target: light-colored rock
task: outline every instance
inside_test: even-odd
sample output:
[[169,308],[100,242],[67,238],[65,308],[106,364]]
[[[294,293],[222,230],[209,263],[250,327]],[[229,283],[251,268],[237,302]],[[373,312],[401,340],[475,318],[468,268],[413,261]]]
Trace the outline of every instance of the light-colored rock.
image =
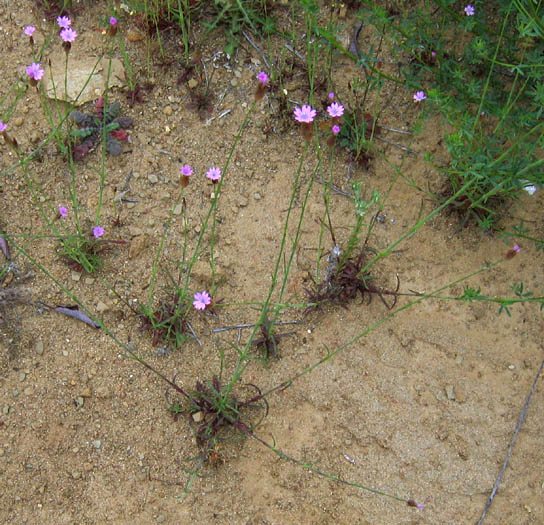
[[109,59],[105,58],[100,59],[90,56],[77,56],[77,46],[73,46],[72,50],[69,56],[65,91],[65,74],[66,56],[64,51],[53,54],[50,61],[51,65],[46,67],[43,80],[46,93],[49,98],[73,102],[78,105],[95,100],[105,92],[107,82],[109,88],[122,86],[125,75],[123,63],[117,59],[111,59],[111,69],[108,76],[110,65]]

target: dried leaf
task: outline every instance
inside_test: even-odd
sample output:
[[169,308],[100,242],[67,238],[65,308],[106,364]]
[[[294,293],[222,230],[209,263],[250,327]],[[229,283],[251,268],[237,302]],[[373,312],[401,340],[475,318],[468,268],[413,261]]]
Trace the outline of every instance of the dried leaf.
[[75,306],[56,306],[55,310],[67,316],[72,317],[81,321],[97,329],[101,327],[91,319],[83,312],[79,308],[76,304]]
[[106,137],[106,150],[113,155],[120,155],[122,152],[122,148],[121,144],[117,141],[117,139],[110,134],[109,133]]
[[7,242],[5,238],[1,235],[0,236],[0,249],[4,255],[7,260],[10,260],[10,256],[9,247]]

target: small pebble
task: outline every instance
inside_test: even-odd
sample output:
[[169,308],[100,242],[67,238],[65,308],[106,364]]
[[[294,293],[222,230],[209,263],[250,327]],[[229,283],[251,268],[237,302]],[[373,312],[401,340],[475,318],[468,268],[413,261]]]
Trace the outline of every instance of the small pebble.
[[109,310],[109,309],[108,305],[101,301],[98,301],[97,305],[96,306],[96,311],[100,313],[103,313]]
[[80,273],[73,271],[71,274],[71,276],[72,280],[76,282],[80,281],[81,277],[81,273]]
[[260,200],[262,198],[261,194],[257,192],[257,193],[254,194],[255,201],[256,200]]
[[19,375],[19,381],[22,382],[26,379],[26,374],[23,372],[22,371]]
[[81,475],[81,473],[77,471],[73,471],[75,472],[72,472],[72,478],[76,480],[80,479]]
[[82,408],[84,404],[84,399],[82,396],[78,396],[75,401],[76,408]]
[[43,341],[39,341],[36,343],[35,350],[38,355],[42,355],[44,350],[44,345]]
[[171,116],[173,113],[173,108],[171,106],[167,106],[163,109],[163,113],[168,116]]
[[180,203],[174,208],[173,213],[175,215],[180,215],[182,213],[183,207],[182,203]]
[[445,387],[445,391],[448,399],[453,401],[456,397],[455,396],[455,391],[453,385],[446,385]]
[[159,523],[163,523],[165,520],[166,519],[164,515],[159,515],[156,520],[158,524]]
[[159,179],[158,179],[157,175],[153,174],[150,174],[148,177],[148,179],[151,184],[155,184],[158,183]]
[[204,418],[204,414],[200,411],[193,414],[192,415],[193,420],[197,423],[198,423],[202,422]]
[[67,357],[69,355],[68,352],[69,351],[63,350],[62,353],[64,357]]
[[17,390],[13,390],[12,393],[13,397],[18,397],[19,395],[19,391]]
[[13,124],[18,127],[22,125],[24,121],[25,120],[21,117],[17,117],[13,120]]
[[100,448],[102,443],[101,442],[100,440],[94,440],[91,442],[92,446],[96,449],[98,449]]
[[2,410],[2,414],[5,416],[7,416],[9,414],[10,408],[7,404],[3,406]]
[[198,81],[194,78],[190,78],[188,82],[188,87],[191,89],[193,89],[198,86]]

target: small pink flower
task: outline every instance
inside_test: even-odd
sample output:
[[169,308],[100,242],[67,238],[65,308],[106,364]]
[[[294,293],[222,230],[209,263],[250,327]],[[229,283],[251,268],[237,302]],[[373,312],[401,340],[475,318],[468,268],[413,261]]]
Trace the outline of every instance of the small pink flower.
[[186,164],[187,165],[183,165],[180,170],[181,175],[186,176],[186,177],[190,176],[194,173],[192,168],[190,165]]
[[333,100],[335,96],[335,93],[333,92],[329,92],[328,94],[328,98],[331,100]]
[[475,9],[473,5],[469,4],[464,8],[464,11],[466,15],[467,16],[473,16],[475,13]]
[[414,101],[416,102],[420,102],[427,98],[427,97],[424,91],[417,91],[413,96]]
[[213,167],[208,170],[206,174],[207,178],[214,182],[216,182],[220,180],[222,176],[221,168]]
[[211,298],[209,294],[205,291],[201,292],[198,292],[194,294],[194,298],[193,305],[195,309],[200,310],[204,310],[207,306],[211,304]]
[[521,251],[521,249],[517,244],[512,248],[513,250],[514,251],[519,254]]
[[296,107],[294,110],[295,120],[302,123],[311,123],[314,119],[318,112],[309,105],[304,105],[301,107]]
[[31,25],[29,25],[24,28],[24,34],[30,37],[31,37],[36,29],[36,27]]
[[93,228],[93,236],[96,238],[103,236],[104,232],[104,231],[103,227],[99,226],[97,226]]
[[68,213],[68,211],[66,207],[62,206],[61,205],[58,209],[58,211],[61,217],[66,217]]
[[264,72],[260,72],[257,77],[258,81],[263,85],[265,85],[269,82],[269,78],[267,74]]
[[340,126],[336,125],[335,124],[332,128],[332,131],[333,135],[338,135],[341,129]]
[[39,63],[32,63],[31,65],[26,68],[26,72],[29,77],[34,80],[37,81],[41,80],[44,74],[44,70]]
[[1,121],[0,122],[0,133],[4,132],[7,128],[7,124],[6,124]]
[[71,24],[71,20],[69,17],[65,16],[59,16],[57,19],[57,23],[60,28],[68,28]]
[[432,57],[436,57],[437,54],[436,51],[432,51],[431,54]]
[[118,21],[115,17],[111,16],[113,17],[110,17],[109,22],[111,26],[117,26]]
[[60,33],[60,36],[64,42],[74,42],[77,36],[77,32],[69,27],[62,29]]
[[329,115],[330,116],[334,118],[343,116],[344,110],[344,106],[335,102],[333,102],[329,107],[328,105],[327,111]]

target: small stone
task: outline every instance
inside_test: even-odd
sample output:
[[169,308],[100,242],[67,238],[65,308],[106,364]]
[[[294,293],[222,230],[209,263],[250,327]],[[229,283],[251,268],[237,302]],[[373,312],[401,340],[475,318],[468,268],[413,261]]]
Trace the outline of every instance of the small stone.
[[247,198],[248,197],[240,197],[238,201],[238,206],[241,207],[245,207],[247,206],[249,201]]
[[2,409],[2,413],[5,417],[6,416],[8,415],[10,410],[10,406],[6,404],[6,406],[5,404]]
[[44,345],[43,341],[39,341],[36,343],[35,350],[38,355],[43,355],[44,349]]
[[84,403],[84,399],[82,396],[78,396],[75,400],[75,405],[78,409],[83,407]]
[[71,473],[72,477],[72,478],[76,480],[80,479],[81,475],[81,473],[77,471],[75,471]]
[[257,192],[257,193],[254,194],[255,201],[256,200],[260,200],[262,198],[261,194]]
[[93,284],[95,280],[94,279],[90,277],[86,277],[84,280],[85,284],[87,285],[91,285]]
[[64,350],[63,349],[62,353],[64,357],[67,357],[69,355],[68,351]]
[[231,79],[230,83],[232,87],[236,87],[238,83],[238,80],[236,78],[232,78],[234,79]]
[[149,176],[148,174],[148,179],[151,184],[155,184],[159,182],[158,176],[154,174],[150,174]]
[[80,392],[80,396],[85,397],[83,398],[88,398],[92,396],[92,391],[90,387],[86,387]]
[[91,443],[94,448],[99,450],[102,444],[100,440],[93,440]]
[[80,273],[73,271],[72,271],[71,275],[71,279],[76,282],[79,282],[81,278],[81,273]]
[[192,415],[193,420],[197,423],[199,423],[203,421],[204,420],[204,416],[203,412],[200,411],[193,414]]
[[23,372],[20,373],[18,378],[20,382],[21,382],[25,381],[26,377],[26,374]]
[[448,399],[453,401],[456,399],[455,392],[453,385],[446,385],[445,387],[445,391]]
[[507,367],[511,370],[514,370],[515,369],[515,365],[513,364],[511,364]]
[[12,396],[14,397],[18,397],[20,392],[17,390],[13,390],[12,392]]
[[99,300],[96,306],[96,311],[99,313],[103,313],[109,310],[109,306],[103,302]]
[[182,213],[183,207],[182,203],[180,203],[174,208],[173,213],[175,215],[180,215]]
[[188,82],[188,87],[191,89],[193,89],[197,87],[198,85],[198,81],[194,78],[190,78]]
[[171,106],[167,106],[163,109],[163,113],[168,116],[171,116],[173,113],[173,108]]
[[21,116],[17,117],[13,120],[13,124],[18,127],[22,125],[24,121],[24,120]]
[[158,524],[159,523],[163,523],[165,520],[166,519],[164,515],[159,515],[156,520]]

